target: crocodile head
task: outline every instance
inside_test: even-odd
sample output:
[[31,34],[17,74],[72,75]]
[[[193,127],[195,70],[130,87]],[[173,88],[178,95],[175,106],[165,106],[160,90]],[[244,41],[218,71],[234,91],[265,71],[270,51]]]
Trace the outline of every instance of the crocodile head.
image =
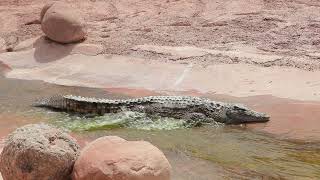
[[230,105],[226,112],[227,119],[226,123],[229,124],[235,124],[248,123],[265,122],[269,121],[269,119],[270,117],[264,113],[257,112],[249,109],[245,107],[242,105]]

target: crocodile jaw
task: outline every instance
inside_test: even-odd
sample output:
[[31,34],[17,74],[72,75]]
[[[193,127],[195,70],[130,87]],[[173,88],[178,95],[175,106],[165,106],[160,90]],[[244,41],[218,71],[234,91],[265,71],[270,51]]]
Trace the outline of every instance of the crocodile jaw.
[[233,106],[231,109],[226,112],[227,118],[228,118],[226,123],[228,124],[232,124],[251,123],[259,123],[266,122],[270,120],[270,118],[267,114],[263,113],[262,113],[248,109],[245,107]]

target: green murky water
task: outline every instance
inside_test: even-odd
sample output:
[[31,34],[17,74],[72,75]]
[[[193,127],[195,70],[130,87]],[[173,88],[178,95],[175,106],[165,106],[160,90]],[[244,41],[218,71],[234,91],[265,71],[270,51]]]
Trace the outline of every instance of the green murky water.
[[170,118],[156,118],[152,119],[140,113],[126,112],[91,118],[80,117],[61,112],[54,112],[44,109],[33,108],[29,106],[36,98],[61,93],[68,93],[102,97],[119,98],[124,98],[123,96],[112,94],[101,90],[82,88],[58,86],[32,81],[11,80],[0,78],[0,138],[17,127],[30,123],[43,122],[53,124],[70,132],[82,143],[89,142],[99,137],[107,135],[116,135],[131,140],[145,140],[149,141],[164,151],[173,167],[173,179],[180,180],[244,179],[320,179],[320,143],[316,141],[312,142],[298,142],[280,139],[270,135],[255,131],[239,126],[225,126],[217,124],[199,128],[186,128],[183,121]]
[[70,130],[75,131],[90,131],[111,129],[122,128],[131,128],[143,130],[172,130],[177,129],[186,128],[185,121],[171,118],[152,118],[148,117],[143,113],[133,112],[127,111],[129,112],[123,112],[115,114],[107,114],[103,116],[95,117],[90,117],[92,118],[85,117],[71,116],[65,113],[61,113],[56,116],[52,117],[52,121],[56,126],[63,127]]

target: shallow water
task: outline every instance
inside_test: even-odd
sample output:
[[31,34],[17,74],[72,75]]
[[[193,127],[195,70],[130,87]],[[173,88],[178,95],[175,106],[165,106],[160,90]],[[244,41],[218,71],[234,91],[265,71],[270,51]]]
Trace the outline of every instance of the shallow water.
[[[173,179],[181,180],[242,179],[320,179],[320,142],[316,139],[308,139],[296,141],[285,136],[273,135],[260,130],[271,125],[258,125],[258,128],[249,126],[225,126],[217,124],[206,127],[196,128],[186,128],[181,121],[168,118],[156,119],[149,119],[143,114],[128,112],[117,114],[112,114],[101,117],[87,118],[71,115],[61,112],[54,112],[44,109],[34,108],[29,105],[36,99],[45,96],[61,93],[69,93],[87,96],[118,98],[126,98],[127,96],[109,92],[104,90],[74,87],[58,86],[35,81],[25,81],[0,78],[0,134],[2,138],[17,127],[30,123],[45,122],[63,128],[76,137],[82,146],[99,137],[107,135],[117,135],[129,140],[145,140],[149,141],[164,151],[174,169]],[[257,106],[257,99],[237,99],[228,100],[244,102],[248,105],[267,110],[269,108]],[[273,107],[281,100],[277,100],[275,105],[271,103],[269,107]]]

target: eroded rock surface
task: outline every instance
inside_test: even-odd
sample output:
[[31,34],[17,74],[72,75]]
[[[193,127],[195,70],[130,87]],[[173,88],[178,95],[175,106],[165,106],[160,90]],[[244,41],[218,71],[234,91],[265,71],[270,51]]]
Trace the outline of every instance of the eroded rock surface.
[[0,53],[6,52],[6,43],[4,39],[2,38],[0,38]]
[[[81,11],[88,28],[88,36],[87,43],[103,45],[103,53],[111,54],[126,55],[131,54],[140,58],[156,60],[165,60],[178,61],[182,63],[190,62],[205,66],[219,64],[237,64],[241,63],[250,64],[266,67],[292,67],[312,71],[320,69],[318,61],[320,57],[319,53],[320,43],[319,21],[320,1],[312,0],[279,1],[247,0],[228,1],[220,0],[215,1],[205,0],[200,1],[196,0],[173,1],[133,0],[129,2],[125,0],[110,1],[84,0],[60,0],[60,2],[69,2],[73,8]],[[6,0],[1,0],[0,7],[0,20],[1,24],[0,31],[0,36],[6,40],[10,36],[15,36],[21,41],[42,35],[41,28],[36,22],[43,7],[47,1],[39,0],[22,0],[18,1]],[[194,46],[201,49],[214,50],[201,56],[195,56],[188,51],[188,56],[181,57],[141,49],[133,50],[139,45],[175,47]]]
[[79,146],[73,138],[67,134],[59,130],[44,124],[32,124],[17,129],[7,137],[6,142],[0,157],[0,170],[4,180],[41,180],[48,179],[61,180],[70,179],[70,175],[75,161],[79,153]]
[[41,13],[41,27],[44,33],[52,40],[62,43],[68,43],[77,42],[82,40],[86,37],[86,32],[85,28],[84,21],[81,17],[81,14],[67,3],[57,2],[57,3],[45,5]]
[[168,161],[162,152],[157,148],[148,142],[142,141],[127,141],[121,138],[112,136],[107,136],[95,140],[84,148],[75,164],[72,178],[75,180],[144,180],[170,180],[170,175],[171,167]]

